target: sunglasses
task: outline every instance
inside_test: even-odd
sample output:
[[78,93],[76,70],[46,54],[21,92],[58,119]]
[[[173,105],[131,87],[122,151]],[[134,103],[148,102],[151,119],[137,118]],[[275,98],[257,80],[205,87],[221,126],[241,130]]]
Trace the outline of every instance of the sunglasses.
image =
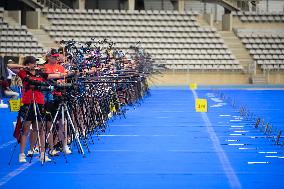
[[50,59],[58,60],[58,57],[56,57],[50,56]]

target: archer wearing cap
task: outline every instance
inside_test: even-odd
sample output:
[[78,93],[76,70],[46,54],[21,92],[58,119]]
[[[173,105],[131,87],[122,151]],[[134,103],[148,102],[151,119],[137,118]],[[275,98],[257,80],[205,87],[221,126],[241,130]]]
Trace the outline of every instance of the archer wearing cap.
[[58,64],[58,60],[59,54],[57,50],[55,49],[51,49],[49,53],[48,51],[47,57],[47,61],[45,65],[46,72],[49,73],[54,73],[65,74],[65,70],[64,67]]
[[[45,149],[44,130],[41,123],[42,122],[38,123],[39,128],[37,128],[36,120],[38,119],[37,114],[34,112],[39,110],[42,115],[43,113],[44,107],[43,107],[45,103],[44,98],[42,91],[35,89],[30,82],[31,81],[44,82],[48,79],[57,79],[62,77],[58,74],[48,74],[36,71],[36,65],[37,59],[32,56],[26,56],[23,62],[24,65],[14,64],[8,64],[8,67],[12,69],[16,73],[17,73],[22,80],[23,84],[23,88],[22,99],[23,107],[21,105],[20,116],[24,118],[25,122],[23,124],[23,132],[21,136],[16,138],[21,141],[20,151],[19,158],[19,162],[23,163],[26,162],[26,157],[24,153],[26,142],[27,137],[30,130],[31,123],[33,128],[31,136],[30,147],[30,151],[33,151],[34,145],[36,141],[37,132],[39,132],[41,144],[40,145],[40,149],[41,153],[40,158],[41,161],[51,161],[45,154]],[[29,108],[31,103],[35,103],[39,106],[37,110],[33,110]]]
[[[56,91],[53,91],[52,95],[48,94],[46,94],[46,108],[51,114],[51,116],[46,116],[47,122],[47,129],[51,128],[52,124],[52,117],[55,117],[58,108],[61,101],[60,100],[61,95],[62,97],[62,92],[54,90]],[[47,62],[44,66],[46,70],[46,73],[56,73],[62,75],[67,76],[67,72],[66,74],[65,69],[62,65],[58,64],[58,60],[59,54],[56,49],[51,49],[49,53],[47,55]],[[64,133],[67,133],[66,127],[65,129],[61,116],[60,117],[60,113],[58,117],[59,121],[58,123],[59,127],[58,135],[61,141],[63,141],[63,150],[65,154],[70,154],[71,152],[67,144],[67,138]],[[51,139],[49,139],[49,143],[53,143]],[[64,80],[60,80],[57,82],[64,82]],[[53,144],[49,145],[52,147]],[[50,136],[52,136],[51,133]]]

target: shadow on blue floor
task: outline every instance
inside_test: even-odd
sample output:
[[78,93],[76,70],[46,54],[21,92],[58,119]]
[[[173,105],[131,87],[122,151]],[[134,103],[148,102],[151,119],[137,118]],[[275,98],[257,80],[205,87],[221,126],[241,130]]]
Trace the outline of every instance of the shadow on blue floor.
[[[284,183],[284,176],[282,171],[284,167],[284,147],[276,146],[272,140],[266,137],[240,116],[238,112],[229,105],[221,101],[209,90],[196,90],[198,97],[208,99],[209,112],[205,114],[196,113],[194,107],[195,100],[192,92],[184,87],[165,88],[152,88],[151,96],[145,99],[141,106],[128,110],[126,119],[117,119],[110,121],[110,128],[100,136],[100,140],[95,139],[95,144],[90,144],[91,153],[87,153],[85,158],[76,152],[76,148],[73,147],[73,154],[67,156],[68,164],[62,155],[54,159],[57,164],[51,163],[41,166],[36,157],[31,164],[18,164],[17,159],[19,148],[18,146],[11,166],[7,165],[9,154],[14,144],[9,142],[13,140],[12,135],[12,121],[15,120],[16,114],[0,109],[0,188],[22,188],[27,182],[32,183],[26,187],[33,188],[50,188],[54,187],[75,188],[136,188],[180,188],[207,188],[234,188],[234,184],[239,183],[236,188],[264,188],[273,187],[282,188]],[[252,91],[236,90],[223,91],[230,96],[235,96],[240,103],[244,103],[259,114],[265,117],[280,128],[284,128],[282,119],[284,104],[280,99],[283,94],[281,90]],[[227,165],[221,162],[222,157],[228,159]]]

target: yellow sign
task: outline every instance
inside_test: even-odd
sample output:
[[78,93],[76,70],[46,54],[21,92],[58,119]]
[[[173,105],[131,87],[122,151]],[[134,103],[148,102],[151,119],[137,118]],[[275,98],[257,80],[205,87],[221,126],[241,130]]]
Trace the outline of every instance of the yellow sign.
[[10,107],[10,111],[13,112],[18,112],[20,109],[21,103],[21,99],[12,99],[10,100],[9,101]]
[[109,106],[110,110],[110,112],[116,112],[116,108],[113,102],[110,102]]
[[195,83],[190,83],[189,86],[191,90],[193,90],[197,89],[197,84]]
[[207,112],[207,100],[205,99],[199,99],[197,98],[195,102],[195,106],[196,112]]

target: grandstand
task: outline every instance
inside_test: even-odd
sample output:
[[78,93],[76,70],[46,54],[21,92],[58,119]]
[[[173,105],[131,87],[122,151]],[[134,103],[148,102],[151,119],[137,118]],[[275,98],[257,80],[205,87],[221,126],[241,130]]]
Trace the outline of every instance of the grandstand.
[[1,7],[0,12],[0,22],[1,34],[0,45],[1,47],[0,52],[4,54],[5,55],[15,56],[19,56],[20,54],[29,55],[35,54],[35,55],[39,54],[39,55],[43,53],[43,50],[41,45],[39,45],[38,41],[34,38],[32,33],[30,33],[25,25],[9,24],[6,21],[4,17],[4,11],[3,7]]
[[[221,189],[262,188],[283,188],[284,148],[284,103],[281,99],[284,91],[284,0],[0,0],[0,155],[0,188],[20,188],[27,182],[27,187],[46,189],[62,187],[70,189],[85,188],[105,189],[192,188],[204,189],[213,188]],[[22,62],[24,56],[44,57],[48,51],[46,59],[25,58],[28,66],[17,65],[12,62]],[[13,91],[19,93],[17,100]]]
[[58,47],[61,40],[73,40],[85,42],[92,38],[101,39],[107,38],[115,42],[117,47],[126,51],[131,45],[135,45],[137,42],[149,52],[155,61],[156,66],[162,73],[163,77],[159,77],[155,84],[166,85],[186,84],[190,82],[196,82],[202,84],[246,84],[250,83],[261,84],[280,84],[284,82],[283,72],[284,68],[284,15],[283,10],[270,11],[269,7],[275,8],[274,4],[266,5],[264,1],[258,1],[240,0],[236,1],[224,0],[208,0],[204,1],[192,0],[166,0],[122,1],[118,0],[96,1],[65,1],[54,0],[42,1],[38,0],[6,1],[0,4],[1,44],[0,52],[1,56],[21,56],[30,55],[41,56],[49,47]]
[[284,67],[284,63],[283,65],[284,59],[284,35],[283,30],[270,30],[272,29],[264,30],[256,30],[242,29],[238,29],[240,30],[236,30],[236,32],[238,36],[249,51],[254,60],[254,63],[261,66],[261,69],[266,70],[276,70],[283,69]]

